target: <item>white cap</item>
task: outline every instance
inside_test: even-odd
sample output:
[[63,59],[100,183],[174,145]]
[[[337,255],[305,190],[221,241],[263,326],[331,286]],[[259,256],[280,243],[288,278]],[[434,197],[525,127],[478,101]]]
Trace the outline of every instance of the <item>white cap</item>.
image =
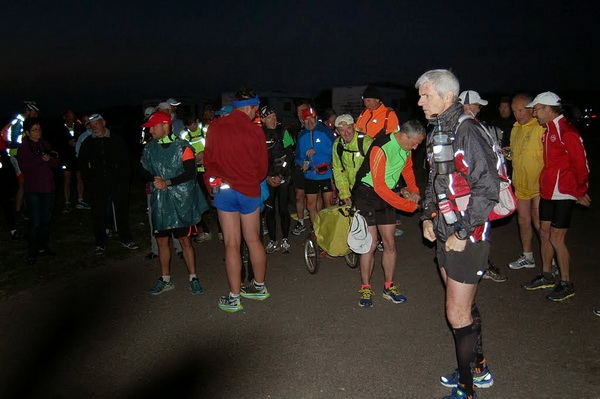
[[170,112],[170,104],[167,102],[160,102],[156,107],[155,111],[156,110],[169,110]]
[[166,102],[171,106],[177,106],[181,104],[181,102],[179,102],[172,98],[169,98]]
[[365,254],[369,252],[371,247],[373,238],[370,232],[369,232],[367,223],[364,217],[357,210],[354,216],[353,216],[349,233],[347,239],[348,247],[354,252],[360,254]]
[[351,115],[347,114],[344,114],[337,116],[334,123],[335,127],[347,126],[348,125],[354,124],[354,120]]
[[561,101],[560,97],[552,92],[548,91],[539,94],[535,97],[533,101],[527,104],[526,108],[531,108],[538,104],[546,105],[551,106],[557,106],[561,105],[560,101]]
[[150,116],[151,114],[155,112],[155,107],[146,107],[144,111],[144,115],[146,118]]
[[472,104],[478,104],[484,106],[488,104],[488,101],[481,98],[478,92],[471,90],[466,90],[468,91],[464,91],[459,95],[459,99],[460,101],[463,105]]

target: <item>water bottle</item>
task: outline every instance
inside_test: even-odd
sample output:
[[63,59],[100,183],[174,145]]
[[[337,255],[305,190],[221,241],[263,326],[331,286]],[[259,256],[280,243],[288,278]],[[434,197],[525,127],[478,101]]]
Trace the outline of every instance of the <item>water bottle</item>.
[[456,214],[453,209],[451,202],[447,197],[446,194],[438,194],[438,205],[440,212],[443,216],[446,224],[451,225],[458,221]]

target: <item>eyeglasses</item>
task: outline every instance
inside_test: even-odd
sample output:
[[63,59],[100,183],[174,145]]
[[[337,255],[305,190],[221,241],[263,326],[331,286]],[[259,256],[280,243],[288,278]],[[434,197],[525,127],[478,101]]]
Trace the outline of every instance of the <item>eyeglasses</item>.
[[546,107],[545,106],[543,106],[536,108],[537,107],[533,107],[533,113],[535,113],[540,112],[538,111],[542,109]]

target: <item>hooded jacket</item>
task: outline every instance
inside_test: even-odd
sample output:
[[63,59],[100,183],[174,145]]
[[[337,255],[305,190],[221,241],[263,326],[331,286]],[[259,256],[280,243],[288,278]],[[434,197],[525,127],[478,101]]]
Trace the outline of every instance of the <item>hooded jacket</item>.
[[[438,240],[446,241],[449,236],[461,228],[465,229],[469,235],[472,243],[489,239],[489,226],[488,217],[499,197],[499,179],[496,164],[496,158],[480,127],[475,120],[469,118],[459,125],[459,118],[464,112],[461,103],[455,103],[436,119],[430,121],[435,127],[428,136],[427,141],[428,157],[430,165],[430,169],[427,187],[425,191],[425,206],[432,203],[437,207],[436,211],[437,215],[433,219],[434,226]],[[453,144],[455,171],[449,175],[438,175],[431,156],[433,135],[440,126],[447,132],[455,132]],[[448,226],[438,208],[438,196],[443,191],[449,198],[452,192],[456,192],[462,189],[459,185],[466,185],[471,195],[465,210],[461,212],[457,212],[458,222]],[[430,219],[430,215],[424,214],[421,219]]]
[[546,124],[546,131],[542,138],[544,150],[544,167],[541,172],[540,179],[540,198],[555,200],[568,199],[577,199],[587,194],[589,169],[585,150],[580,136],[575,127],[567,121],[563,114]]

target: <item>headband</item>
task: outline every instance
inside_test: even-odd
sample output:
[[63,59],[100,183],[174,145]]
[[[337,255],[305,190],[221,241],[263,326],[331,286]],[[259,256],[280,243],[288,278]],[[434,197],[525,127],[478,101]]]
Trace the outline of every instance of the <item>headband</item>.
[[260,101],[258,96],[255,96],[255,97],[247,99],[241,100],[236,100],[232,101],[232,104],[234,108],[238,108],[246,106],[256,106],[260,105]]

